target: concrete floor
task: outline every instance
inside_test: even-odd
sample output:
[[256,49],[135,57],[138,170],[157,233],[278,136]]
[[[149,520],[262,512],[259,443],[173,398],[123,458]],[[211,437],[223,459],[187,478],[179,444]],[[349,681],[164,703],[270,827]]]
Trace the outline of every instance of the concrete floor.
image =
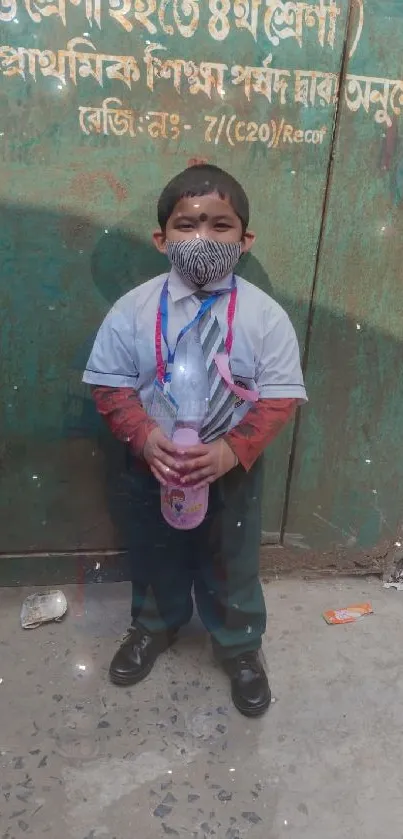
[[[25,591],[11,588],[0,592],[0,837],[7,839],[25,836],[71,839],[158,839],[162,837],[234,839],[244,837],[252,839],[378,839],[382,835],[397,839],[403,836],[403,593],[384,590],[377,580],[327,580],[309,582],[287,579],[266,586],[270,620],[265,647],[275,702],[265,719],[248,722],[230,706],[228,681],[212,661],[209,642],[196,622],[173,649],[159,660],[151,677],[135,689],[117,689],[107,682],[107,666],[126,624],[130,593],[127,584],[66,588],[70,611],[64,622],[29,631],[19,629],[19,610]],[[371,599],[375,614],[354,625],[328,627],[321,618],[322,610]]]

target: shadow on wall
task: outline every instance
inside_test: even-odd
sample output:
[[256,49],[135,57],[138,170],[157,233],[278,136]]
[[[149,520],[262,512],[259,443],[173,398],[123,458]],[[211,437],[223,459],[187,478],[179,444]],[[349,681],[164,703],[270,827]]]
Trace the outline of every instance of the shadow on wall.
[[[1,446],[2,469],[0,478],[2,550],[77,550],[124,544],[124,502],[119,486],[124,463],[122,448],[114,443],[97,418],[88,392],[79,381],[99,322],[116,299],[131,288],[167,268],[167,262],[151,245],[118,228],[107,233],[84,218],[33,208],[2,206],[0,210],[0,278],[5,319],[2,331],[3,376],[2,391],[6,406]],[[315,314],[308,382],[311,401],[301,427],[290,512],[292,532],[301,532],[311,545],[322,541],[327,547],[376,545],[380,538],[392,537],[400,517],[400,490],[403,480],[400,435],[402,417],[401,342],[362,323],[358,334],[355,321],[318,307]],[[245,258],[239,272],[270,294],[274,292],[268,275],[252,253]],[[274,296],[294,317],[298,303],[278,288]],[[115,535],[104,521],[105,497]],[[136,225],[136,215],[124,219],[125,228]],[[97,449],[103,454],[98,463]]]

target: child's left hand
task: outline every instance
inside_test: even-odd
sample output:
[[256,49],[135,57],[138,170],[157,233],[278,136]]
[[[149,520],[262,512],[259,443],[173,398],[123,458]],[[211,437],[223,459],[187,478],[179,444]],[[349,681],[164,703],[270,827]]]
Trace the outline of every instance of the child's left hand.
[[186,472],[181,479],[181,483],[185,485],[192,484],[196,489],[204,487],[208,484],[212,483],[235,467],[238,463],[238,459],[229,445],[221,438],[210,443],[197,445],[185,450],[181,453],[184,457],[183,471]]

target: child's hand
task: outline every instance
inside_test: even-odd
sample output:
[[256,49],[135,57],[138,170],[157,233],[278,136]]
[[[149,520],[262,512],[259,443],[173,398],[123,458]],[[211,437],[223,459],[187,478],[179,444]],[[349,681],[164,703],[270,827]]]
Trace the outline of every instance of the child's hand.
[[182,454],[186,457],[183,466],[183,470],[186,474],[181,479],[181,483],[186,485],[190,484],[197,489],[212,483],[235,467],[238,463],[238,459],[229,445],[222,438],[208,444],[200,444],[185,450]]
[[163,433],[159,427],[155,427],[148,436],[143,451],[143,455],[151,470],[155,478],[165,487],[170,479],[178,479],[177,462],[174,457],[179,452],[175,446]]

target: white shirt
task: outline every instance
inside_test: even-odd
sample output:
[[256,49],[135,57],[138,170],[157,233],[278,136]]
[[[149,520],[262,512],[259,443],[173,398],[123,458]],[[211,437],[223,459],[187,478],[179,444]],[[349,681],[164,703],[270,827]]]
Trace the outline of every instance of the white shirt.
[[[295,332],[287,314],[270,296],[237,275],[237,301],[233,327],[233,344],[230,357],[230,367],[234,381],[249,388],[258,388],[260,398],[296,398],[301,404],[307,400],[301,368],[298,344]],[[135,288],[117,301],[104,320],[97,335],[83,378],[84,382],[94,385],[134,388],[138,393],[145,409],[151,404],[156,373],[155,340],[155,325],[162,287],[168,275],[162,274]],[[168,337],[170,348],[174,347],[180,330],[193,320],[200,306],[200,301],[175,270],[171,269],[168,281]],[[217,318],[224,340],[227,334],[227,314],[229,295],[221,295],[213,305],[212,311]],[[237,425],[248,411],[249,403],[241,402],[235,409],[230,427]],[[208,291],[212,293],[219,289],[231,289],[231,275],[218,282],[209,284]],[[162,340],[163,354],[166,361],[167,350]]]

